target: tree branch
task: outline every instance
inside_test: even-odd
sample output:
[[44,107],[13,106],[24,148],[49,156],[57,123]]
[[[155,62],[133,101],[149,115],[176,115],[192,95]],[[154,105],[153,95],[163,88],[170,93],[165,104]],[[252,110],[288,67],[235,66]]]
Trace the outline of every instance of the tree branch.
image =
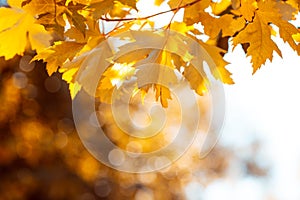
[[124,18],[114,19],[110,18],[102,17],[99,19],[110,22],[115,21],[128,21],[141,20],[145,20],[159,15],[174,11],[178,11],[179,9],[191,6],[201,1],[202,0],[196,0],[194,1],[181,6],[165,11],[157,13],[144,17],[140,17]]

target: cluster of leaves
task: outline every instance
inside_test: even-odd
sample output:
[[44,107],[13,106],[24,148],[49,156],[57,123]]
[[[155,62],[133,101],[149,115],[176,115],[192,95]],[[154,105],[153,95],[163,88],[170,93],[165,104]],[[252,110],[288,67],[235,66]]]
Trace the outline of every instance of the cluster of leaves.
[[[281,51],[271,37],[277,34],[294,49],[300,55],[299,38],[300,32],[292,23],[299,11],[299,2],[295,0],[278,1],[272,0],[222,0],[217,2],[209,0],[167,0],[170,10],[143,17],[138,17],[137,0],[131,0],[8,0],[8,7],[0,7],[0,56],[4,56],[7,61],[17,55],[23,55],[25,51],[35,50],[36,55],[33,60],[42,60],[47,63],[47,69],[49,76],[58,70],[63,74],[62,78],[69,83],[72,98],[76,95],[81,83],[76,82],[75,77],[79,72],[79,68],[92,59],[93,50],[104,40],[117,34],[133,29],[141,30],[145,27],[153,28],[156,22],[150,20],[157,16],[172,12],[175,17],[179,10],[184,10],[183,22],[177,22],[170,18],[170,23],[163,27],[166,30],[173,30],[196,39],[212,58],[217,71],[212,73],[224,83],[232,84],[231,74],[225,67],[229,63],[222,58],[227,51],[230,45],[236,46],[241,44],[247,56],[251,56],[254,72],[262,66],[268,59],[272,61],[274,51],[281,56]],[[173,70],[178,70],[189,81],[191,86],[199,95],[205,91],[206,78],[199,74],[195,68],[189,66],[189,60],[163,50],[158,52],[152,48],[144,51],[133,51],[119,59],[111,60],[111,66],[105,74],[100,82],[97,94],[102,101],[110,101],[108,97],[118,85],[115,80],[123,81],[134,74],[138,75],[134,69],[135,64],[144,60],[151,59],[151,55],[156,54],[154,62],[169,65]],[[154,85],[157,100],[159,99],[165,108],[168,104],[167,99],[171,99],[169,88],[159,85]],[[146,94],[150,87],[138,87],[142,94]],[[166,76],[158,72],[159,77],[173,77],[171,69]],[[106,30],[108,23],[112,23],[114,27],[110,32]],[[154,4],[158,6],[165,2],[161,0],[156,0]],[[200,23],[203,27],[203,31],[199,30],[195,25]],[[209,36],[207,42],[201,39],[203,35]],[[148,73],[145,69],[143,73]]]

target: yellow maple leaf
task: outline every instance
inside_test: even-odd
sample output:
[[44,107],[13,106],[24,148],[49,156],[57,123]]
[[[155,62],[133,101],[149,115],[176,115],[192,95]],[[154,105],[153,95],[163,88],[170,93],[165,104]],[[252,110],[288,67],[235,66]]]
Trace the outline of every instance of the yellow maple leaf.
[[110,67],[104,72],[96,91],[96,97],[99,97],[101,102],[107,103],[111,103],[111,97],[114,90],[115,89],[119,89],[123,83],[135,74],[136,69],[132,67],[132,64],[127,64],[115,63],[114,65]]
[[92,10],[93,16],[96,19],[98,19],[112,10],[114,6],[114,1],[110,0],[101,0],[103,1],[93,2],[87,7]]
[[[294,40],[292,36],[296,34],[300,33],[298,29],[294,26],[294,25],[283,19],[290,16],[294,11],[294,9],[284,10],[286,11],[282,13],[280,9],[279,9],[284,3],[280,2],[276,2],[268,0],[267,1],[261,2],[258,3],[259,9],[257,12],[257,14],[263,22],[265,24],[273,23],[274,24],[279,28],[279,34],[281,38],[291,46],[293,50],[297,51],[299,49],[298,46]],[[298,51],[299,56],[300,55],[300,51]],[[287,8],[288,7],[290,6],[286,4]]]
[[100,87],[97,87],[96,94],[95,92],[95,97],[99,98],[100,101],[104,103],[111,104],[112,102],[112,94],[114,90],[117,87],[113,86],[108,89]]
[[231,73],[226,69],[226,65],[230,64],[227,61],[226,62],[221,54],[221,53],[225,53],[225,51],[215,46],[203,43],[204,42],[199,41],[199,42],[201,45],[207,52],[211,58],[212,60],[212,62],[208,60],[207,61],[208,66],[209,66],[212,73],[215,78],[222,81],[224,83],[229,84],[233,84],[234,82],[231,77]]
[[[184,20],[183,20],[189,27],[189,25],[193,25],[194,23],[198,23],[201,11],[203,11],[211,4],[211,0],[202,0],[191,6],[186,7],[184,11]],[[191,3],[192,1],[193,0],[189,0],[185,3]],[[179,1],[181,0],[177,0],[175,1]]]
[[34,60],[42,60],[47,63],[46,68],[49,75],[51,75],[55,72],[57,71],[58,67],[62,66],[66,61],[71,60],[77,55],[84,46],[85,45],[84,43],[70,42],[64,42],[60,41],[58,42],[54,42],[56,43],[52,46],[38,53],[33,59]]
[[212,12],[214,15],[218,15],[225,11],[232,3],[231,0],[220,0],[222,1],[214,2],[211,4]]
[[44,28],[42,25],[36,24],[36,20],[33,16],[18,8],[4,8],[0,8],[0,56],[4,56],[6,60],[13,58],[17,54],[22,55],[25,50],[27,45],[30,44],[32,49],[39,52],[46,47],[50,45],[50,41],[52,37],[50,35]]
[[117,88],[118,88],[122,85],[124,81],[130,78],[135,72],[135,68],[132,67],[132,64],[127,64],[115,63],[110,69],[106,70],[103,74],[103,76],[108,78],[113,86],[117,86]]
[[287,21],[289,20],[293,20],[295,19],[295,15],[297,15],[297,11],[299,10],[293,7],[293,6],[289,4],[289,1],[284,2],[280,1],[281,2],[276,3],[276,7],[279,11],[279,12],[282,17],[282,19]]
[[122,4],[130,7],[134,9],[138,9],[136,8],[136,4],[137,0],[118,0],[118,2],[122,3]]
[[300,33],[298,29],[288,22],[281,20],[283,21],[280,21],[276,22],[276,24],[279,28],[279,33],[281,38],[291,46],[293,50],[297,51],[298,55],[300,55],[299,46],[295,41],[293,37],[293,35]]
[[147,84],[151,83],[149,84],[155,83],[160,84],[166,86],[177,83],[177,78],[175,74],[173,69],[167,66],[161,65],[157,63],[152,63],[140,66],[136,74],[138,87],[140,88]]
[[168,99],[172,99],[171,97],[171,93],[168,87],[172,84],[177,83],[177,78],[174,71],[175,70],[172,61],[171,53],[164,50],[152,50],[151,54],[147,58],[147,63],[143,59],[135,64],[138,66],[140,66],[136,74],[137,80],[137,88],[142,89],[149,86],[149,85],[153,85],[156,93],[156,101],[160,100],[162,107],[168,107]]
[[32,14],[33,15],[38,15],[46,13],[53,13],[55,12],[57,8],[55,7],[57,6],[53,0],[32,0],[24,6],[23,5],[23,9]]
[[68,62],[63,65],[59,70],[60,73],[62,73],[62,79],[66,81],[69,85],[70,94],[72,99],[74,99],[78,92],[81,90],[82,86],[77,82],[76,77],[78,73],[79,69],[82,65],[85,59],[84,57],[81,57],[77,59],[73,59],[72,62]]
[[275,50],[281,57],[281,52],[278,47],[271,38],[271,34],[270,27],[262,21],[262,20],[258,14],[254,18],[253,23],[251,23],[233,39],[233,45],[237,46],[235,45],[242,43],[249,43],[250,45],[248,49],[247,50],[247,55],[252,57],[251,61],[253,64],[253,69],[254,69],[253,73],[255,73],[257,69],[266,62],[267,59],[272,60],[273,56],[273,51]]
[[105,39],[105,37],[100,31],[98,22],[94,20],[89,17],[86,17],[86,21],[87,29],[84,34],[77,28],[73,26],[72,26],[63,34],[68,37],[70,37],[68,38],[74,40],[78,43],[86,43],[84,47],[81,49],[80,54],[81,54],[84,52],[86,52],[94,48],[101,42]]
[[231,15],[229,19],[229,21],[230,21],[228,26],[223,26],[222,31],[222,37],[232,36],[236,33],[241,30],[245,27],[245,20],[241,17],[235,18]]
[[[171,99],[171,94],[168,88],[170,84],[177,82],[177,78],[174,72],[175,68],[171,58],[172,53],[165,50],[164,48],[171,49],[175,51],[179,49],[185,53],[183,59],[188,62],[192,57],[187,51],[186,44],[178,37],[168,37],[167,39],[158,34],[154,37],[155,38],[151,41],[162,45],[162,49],[141,49],[137,50],[145,41],[146,34],[151,34],[153,39],[153,33],[147,32],[142,32],[131,31],[132,34],[135,41],[132,42],[119,47],[120,51],[115,54],[112,59],[114,61],[132,62],[135,63],[135,66],[140,66],[136,74],[138,88],[142,90],[148,85],[152,85],[157,95],[156,99],[160,101],[163,107],[168,107],[168,99]],[[174,27],[176,28],[176,22]]]
[[194,26],[188,26],[183,22],[173,22],[170,26],[171,30],[177,31],[178,32],[184,35],[190,31],[194,30]]
[[72,81],[70,84],[69,82],[69,86],[70,94],[71,98],[74,99],[78,92],[81,90],[82,86],[77,82],[73,83]]
[[205,12],[200,12],[199,17],[199,19],[204,27],[204,31],[206,35],[210,36],[211,39],[217,38],[221,32],[223,37],[228,36],[233,36],[236,32],[241,30],[245,25],[245,21],[241,18],[234,19],[234,15],[228,14],[223,15],[219,18],[212,17],[211,15]]
[[160,6],[164,1],[165,0],[155,0],[154,3],[156,6]]
[[252,21],[253,19],[254,14],[257,7],[256,1],[254,0],[241,0],[241,8],[240,6],[239,11],[247,21]]
[[207,91],[207,86],[208,82],[207,81],[207,77],[206,77],[204,72],[202,71],[201,73],[192,65],[185,67],[183,75],[188,80],[191,87],[197,94],[202,95]]
[[151,49],[137,49],[139,50],[134,50],[122,55],[118,52],[112,59],[112,62],[123,63],[136,62],[143,59],[147,58],[150,53],[153,50]]
[[297,0],[287,0],[286,3],[290,5],[297,10],[299,9],[299,1]]
[[129,7],[117,1],[114,4],[113,8],[109,13],[111,17],[113,17],[124,18],[128,13],[129,15],[129,9],[128,9]]
[[[59,46],[56,53],[52,48],[46,49],[51,52],[45,52],[49,58],[52,63],[51,66],[56,71],[58,67],[58,63],[62,63],[60,69],[59,67],[59,72],[63,73],[63,79],[69,83],[69,88],[73,99],[76,95],[79,89],[84,89],[89,95],[94,96],[95,94],[94,87],[99,85],[98,80],[95,76],[95,74],[102,74],[102,68],[97,66],[102,66],[111,64],[106,59],[112,56],[109,46],[105,42],[105,45],[96,48],[92,51],[84,53],[81,53],[80,44],[66,44],[71,46],[69,48],[74,52],[66,52],[66,54],[70,53],[60,60],[55,59],[56,55],[63,50],[65,46]],[[115,86],[112,86],[110,79],[105,79],[108,84],[103,85],[106,87],[97,87],[97,93],[96,97],[99,97],[99,93],[111,94]],[[111,99],[105,97],[105,101],[103,102],[107,102]],[[41,58],[44,60],[42,55],[41,55]],[[59,42],[58,45],[61,43],[63,42]],[[73,50],[72,45],[74,45]],[[69,49],[64,49],[66,51]],[[111,90],[110,93],[108,90]]]
[[23,7],[22,6],[22,4],[24,0],[7,0],[8,5],[12,7],[19,8]]
[[[237,35],[233,40],[233,44],[236,45],[240,43],[249,43],[249,47],[247,50],[247,55],[252,57],[251,62],[253,63],[254,73],[260,66],[264,64],[268,58],[272,62],[273,55],[273,51],[276,51],[281,57],[281,52],[278,47],[271,38],[271,32],[272,28],[270,24],[276,25],[279,29],[279,34],[282,39],[286,42],[288,42],[291,47],[300,54],[299,47],[295,41],[292,35],[297,35],[300,31],[290,23],[284,19],[290,18],[293,15],[294,9],[288,9],[280,10],[279,6],[282,6],[283,2],[277,2],[269,0],[264,1],[260,1],[257,5],[259,9],[254,12],[256,13],[252,23],[249,23],[246,28]],[[286,5],[286,9],[291,6]]]
[[164,108],[167,108],[168,106],[168,99],[172,100],[170,89],[166,87],[159,84],[155,84],[156,97],[156,101],[160,100],[161,104]]
[[72,27],[65,32],[64,35],[70,39],[73,39],[78,42],[81,43],[87,42],[86,38],[82,32],[81,32],[76,28],[72,26]]

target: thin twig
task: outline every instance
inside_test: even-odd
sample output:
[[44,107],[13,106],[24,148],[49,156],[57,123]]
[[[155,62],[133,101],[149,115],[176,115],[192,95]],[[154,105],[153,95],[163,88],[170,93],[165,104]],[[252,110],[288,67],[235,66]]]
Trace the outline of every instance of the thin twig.
[[57,25],[57,18],[56,20],[57,16],[57,6],[56,8],[57,5],[56,0],[53,0],[54,6],[54,21]]
[[115,31],[129,23],[132,23],[130,22],[126,22],[121,24],[119,23],[121,22],[117,23],[117,25],[110,31],[106,33],[105,32],[105,36],[108,36]]
[[184,0],[181,0],[177,6],[177,9],[175,10],[173,15],[166,29],[170,29],[171,25],[172,22],[175,16],[180,9],[181,8],[179,8],[183,1]]
[[179,10],[179,9],[191,6],[201,1],[202,0],[196,0],[194,1],[189,3],[172,9],[165,11],[157,13],[144,17],[140,17],[124,18],[113,19],[111,18],[102,17],[99,19],[106,21],[128,21],[141,20],[145,20],[159,15],[174,11]]

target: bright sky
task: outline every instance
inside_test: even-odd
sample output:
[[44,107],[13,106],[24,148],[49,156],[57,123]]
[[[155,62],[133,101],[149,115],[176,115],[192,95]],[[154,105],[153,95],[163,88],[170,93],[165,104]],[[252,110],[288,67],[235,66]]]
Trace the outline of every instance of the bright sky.
[[[299,128],[300,98],[299,91],[300,81],[298,76],[300,73],[300,57],[281,41],[282,40],[275,38],[283,52],[283,59],[276,55],[272,63],[268,63],[264,66],[253,76],[249,60],[243,53],[240,47],[231,52],[225,58],[232,63],[229,68],[233,73],[233,77],[236,82],[234,86],[226,86],[225,91],[227,98],[227,117],[221,140],[221,144],[230,146],[238,149],[243,145],[248,145],[253,141],[259,139],[262,143],[262,162],[265,159],[270,162],[271,175],[269,183],[263,183],[246,178],[231,182],[229,176],[227,180],[221,180],[212,185],[207,188],[206,200],[225,199],[223,194],[222,196],[213,196],[209,191],[211,186],[217,191],[222,191],[226,188],[228,199],[241,199],[234,194],[240,194],[240,190],[251,199],[267,199],[268,195],[273,194],[275,199],[282,200],[296,200],[300,199],[300,134]],[[254,194],[261,194],[260,197],[252,198]],[[241,188],[240,184],[246,186]]]
[[233,75],[236,85],[225,86],[226,102],[227,108],[225,124],[219,144],[234,150],[242,158],[247,156],[245,149],[250,149],[252,141],[261,141],[261,151],[258,155],[258,158],[249,158],[252,159],[258,159],[261,165],[268,164],[270,171],[270,175],[266,180],[262,179],[245,176],[242,171],[242,166],[237,163],[232,163],[231,167],[226,176],[221,179],[217,180],[205,188],[196,182],[190,183],[186,188],[186,193],[189,200],[264,200],[268,199],[277,200],[300,200],[300,133],[299,128],[300,120],[299,116],[300,110],[300,81],[299,77],[300,71],[300,57],[279,39],[275,38],[283,53],[283,59],[276,55],[272,63],[269,62],[253,76],[249,58],[246,58],[241,47],[237,47],[233,52],[229,52],[225,58],[232,63],[229,68]]

